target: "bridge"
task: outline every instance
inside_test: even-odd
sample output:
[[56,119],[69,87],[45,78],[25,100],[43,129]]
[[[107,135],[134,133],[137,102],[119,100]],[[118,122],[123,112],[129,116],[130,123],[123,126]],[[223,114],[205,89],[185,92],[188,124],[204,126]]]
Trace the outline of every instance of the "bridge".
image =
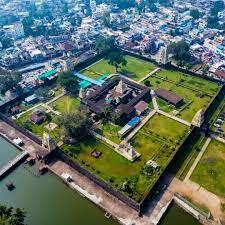
[[13,169],[21,162],[29,155],[27,151],[23,151],[22,153],[18,154],[15,158],[11,160],[5,165],[1,168],[0,169],[0,179],[1,179],[5,176]]

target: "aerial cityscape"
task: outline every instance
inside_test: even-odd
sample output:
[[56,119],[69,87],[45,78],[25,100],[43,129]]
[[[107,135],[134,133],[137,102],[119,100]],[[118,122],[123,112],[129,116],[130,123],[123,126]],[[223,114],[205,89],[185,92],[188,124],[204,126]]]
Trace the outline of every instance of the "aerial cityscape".
[[225,223],[225,142],[225,0],[35,0],[0,0],[0,197],[0,224],[5,225],[100,225],[221,225]]

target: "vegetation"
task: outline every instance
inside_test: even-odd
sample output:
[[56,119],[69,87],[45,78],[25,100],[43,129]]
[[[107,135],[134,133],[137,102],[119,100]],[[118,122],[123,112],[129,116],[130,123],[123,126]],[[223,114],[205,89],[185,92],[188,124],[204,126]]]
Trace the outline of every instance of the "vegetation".
[[195,19],[199,19],[200,17],[200,13],[198,9],[193,9],[191,10],[190,11],[190,16],[191,16]]
[[79,89],[79,84],[77,78],[73,75],[71,71],[66,71],[68,72],[61,72],[58,77],[57,80],[58,83],[63,87],[64,87],[65,90],[71,94],[75,95],[75,93],[76,95]]
[[[185,74],[179,72],[166,70],[162,70],[156,75],[152,76],[148,79],[151,83],[151,87],[155,90],[158,88],[164,88],[171,91],[176,94],[183,98],[186,106],[181,112],[179,112],[177,116],[187,121],[191,122],[194,115],[201,109],[205,109],[208,105],[213,97],[219,89],[218,84],[198,77],[192,76]],[[166,107],[165,103],[159,100],[159,104],[166,112],[172,111],[172,108],[168,106]]]
[[107,58],[108,62],[108,64],[113,66],[115,67],[115,71],[116,73],[118,72],[118,68],[120,68],[120,66],[126,66],[127,62],[122,52],[118,51],[114,51],[114,52],[109,53],[106,58]]
[[[187,132],[188,127],[166,117],[160,115],[156,115],[140,130],[131,141],[132,144],[141,155],[139,159],[132,163],[127,160],[114,151],[111,147],[91,137],[81,141],[75,145],[64,145],[62,148],[68,156],[93,173],[104,180],[108,183],[136,201],[140,201],[148,190],[154,183],[156,181],[167,164],[172,157]],[[103,135],[113,138],[116,131],[113,125],[104,124]],[[159,164],[158,168],[150,172],[151,169],[146,168],[145,163],[150,160],[154,160]],[[98,159],[91,156],[91,152],[95,150],[102,153]]]
[[81,112],[79,109],[79,111],[67,113],[63,114],[60,118],[60,125],[63,129],[65,138],[68,140],[70,139],[74,139],[79,140],[87,136],[90,130],[91,125],[91,121],[87,111],[82,110]]
[[[127,62],[126,66],[121,66],[121,68],[118,68],[118,72],[136,81],[140,80],[142,78],[155,69],[154,65],[148,62],[131,56],[125,55],[125,59]],[[96,79],[101,75],[106,73],[111,74],[115,72],[114,66],[110,65],[109,64],[107,59],[103,59],[97,63],[92,66],[88,67],[88,69],[83,70],[80,72],[94,79]]]
[[190,51],[189,53],[190,47],[188,43],[187,43],[183,40],[180,41],[176,43],[174,42],[169,45],[168,50],[169,52],[173,54],[173,58],[177,61],[178,61],[180,65],[185,65],[190,60],[191,56]]
[[11,208],[13,207],[7,207],[3,205],[0,205],[0,224],[3,225],[24,225],[25,213],[25,212],[18,208],[16,209]]
[[13,89],[17,91],[17,92],[20,91],[20,86],[19,88],[18,84],[21,80],[21,76],[18,73],[4,70],[2,69],[0,69],[0,90],[1,94],[5,94],[8,90],[12,90]]
[[219,142],[215,140],[212,140],[203,156],[198,164],[191,177],[191,179],[208,190],[209,191],[214,193],[222,197],[225,197],[225,178],[223,174],[225,170],[225,144]]
[[115,39],[113,38],[106,38],[103,36],[99,36],[96,40],[95,49],[98,53],[99,54],[106,53],[115,48]]

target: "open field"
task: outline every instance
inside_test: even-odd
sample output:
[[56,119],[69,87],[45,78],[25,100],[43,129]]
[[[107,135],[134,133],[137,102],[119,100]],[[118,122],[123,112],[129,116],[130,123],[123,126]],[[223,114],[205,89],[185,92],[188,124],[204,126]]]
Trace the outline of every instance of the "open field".
[[225,177],[223,173],[224,173],[225,169],[225,144],[223,144],[215,140],[212,140],[202,158],[198,164],[191,177],[191,181],[192,180],[205,188],[211,192],[212,192],[222,197],[225,197]]
[[[219,89],[218,85],[214,83],[200,78],[194,77],[188,78],[191,76],[186,75],[176,72],[169,71],[167,75],[167,71],[161,71],[156,76],[152,76],[148,79],[151,83],[151,87],[155,90],[159,88],[164,88],[171,91],[176,94],[183,98],[185,103],[187,105],[177,116],[181,118],[190,122],[195,114],[201,109],[205,109],[208,105],[213,97]],[[162,109],[167,112],[172,111],[172,107],[166,107],[164,103]],[[204,92],[201,91],[199,78],[203,84],[204,88],[203,87]],[[161,104],[161,100],[159,100],[159,107]],[[198,81],[195,83],[195,79]],[[178,81],[182,79],[183,81]],[[208,82],[208,86],[206,85]],[[169,79],[172,78],[172,80]]]
[[[58,118],[47,113],[46,112],[47,118],[41,125],[33,124],[34,123],[30,122],[29,117],[32,113],[34,111],[29,111],[16,120],[15,121],[18,125],[28,130],[33,133],[40,138],[42,138],[43,133],[46,132],[50,134],[56,141],[59,141],[60,139],[60,129],[58,128],[56,128],[52,131],[48,130],[45,126],[52,122],[57,124],[57,122]],[[44,111],[42,107],[39,107],[37,108]]]
[[[121,191],[124,182],[128,182],[131,190],[123,193],[131,197],[136,201],[140,201],[145,194],[158,178],[165,167],[173,156],[182,140],[187,134],[188,127],[161,115],[156,115],[135,135],[131,141],[132,144],[141,155],[139,159],[132,163],[127,160],[114,151],[111,147],[93,138],[89,138],[79,144],[71,146],[63,146],[62,148],[65,152],[65,153],[82,166],[89,170],[116,188]],[[152,160],[158,162],[158,167],[150,177],[144,174],[142,170],[147,161]],[[97,159],[91,156],[92,150],[98,150],[103,154]]]
[[[52,137],[58,141],[60,140],[60,135],[61,133],[60,128],[56,128],[52,131],[48,130],[45,126],[49,124],[50,122],[58,124],[58,119],[59,119],[57,115],[51,115],[51,113],[47,113],[45,108],[41,106],[40,106],[36,108],[42,110],[40,111],[45,111],[47,118],[43,123],[39,125],[37,124],[33,124],[33,123],[29,121],[29,117],[33,112],[35,110],[27,112],[21,116],[17,119],[15,121],[18,125],[30,131],[39,137],[42,138],[43,132],[45,132],[49,133]],[[50,105],[53,109],[53,110],[57,111],[61,113],[70,112],[77,110],[79,106],[80,102],[78,98],[69,96],[64,96],[51,103]]]
[[[121,73],[126,76],[136,81],[138,81],[156,68],[154,65],[146,61],[130,56],[126,55],[125,58],[127,60],[127,64],[126,66],[119,69],[119,73]],[[113,66],[109,65],[106,59],[103,59],[94,65],[88,68],[81,71],[80,72],[90,77],[95,79],[99,77],[100,75],[105,74],[110,74],[115,73],[115,69]]]
[[213,95],[219,90],[219,86],[215,83],[211,81],[201,78],[202,77],[193,76],[179,72],[180,71],[165,70],[163,70],[159,72],[158,71],[157,75],[163,78],[166,78],[176,83],[176,84],[180,84],[188,87],[193,88],[206,94]]
[[64,96],[60,98],[49,105],[54,109],[54,110],[59,112],[62,113],[71,112],[77,110],[78,106],[79,108],[80,102],[78,98],[66,95],[67,96]]

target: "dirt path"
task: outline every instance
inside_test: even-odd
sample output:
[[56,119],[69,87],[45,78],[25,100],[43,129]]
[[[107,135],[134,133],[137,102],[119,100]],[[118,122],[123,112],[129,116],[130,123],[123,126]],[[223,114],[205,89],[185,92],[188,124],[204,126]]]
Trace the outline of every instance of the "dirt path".
[[184,180],[184,182],[188,181],[190,178],[200,159],[201,159],[209,144],[211,142],[211,138],[207,138],[207,139],[201,150],[198,155],[190,169],[187,174]]

